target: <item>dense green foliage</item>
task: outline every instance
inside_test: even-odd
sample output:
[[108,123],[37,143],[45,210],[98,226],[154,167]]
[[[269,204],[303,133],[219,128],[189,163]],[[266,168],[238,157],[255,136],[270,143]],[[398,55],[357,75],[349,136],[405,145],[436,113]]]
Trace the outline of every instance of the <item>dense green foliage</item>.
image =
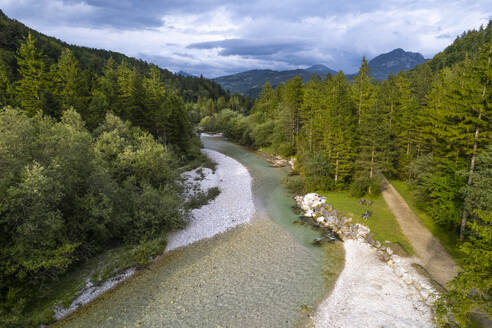
[[437,72],[443,68],[452,66],[457,63],[462,62],[467,56],[474,57],[479,52],[481,47],[492,39],[492,21],[489,21],[487,27],[481,27],[477,30],[473,30],[465,32],[460,36],[449,46],[443,51],[435,55],[434,57],[428,64],[434,72]]
[[[492,227],[492,146],[477,156],[477,168],[472,174],[472,183],[465,190],[465,206],[473,216],[472,222],[467,222],[470,237],[459,247],[463,254],[463,271],[449,283],[450,293],[441,301],[438,307],[440,320],[446,323],[450,322],[452,318],[464,326],[469,322],[469,313],[475,311],[484,315],[492,316],[491,310],[492,306]],[[449,317],[449,312],[454,315]]]
[[91,134],[85,127],[80,115],[73,110],[64,111],[60,122],[40,114],[31,117],[17,110],[6,108],[0,112],[0,166],[0,222],[2,235],[0,249],[2,267],[0,277],[0,321],[3,326],[32,324],[23,315],[25,309],[43,295],[43,287],[71,268],[75,264],[96,254],[107,246],[124,243],[138,245],[161,237],[166,232],[182,226],[183,204],[180,194],[180,187],[176,183],[177,162],[171,149],[159,143],[148,133],[132,127],[112,114],[107,115],[104,122]]
[[[248,117],[231,110],[225,110],[215,115],[203,118],[201,122],[202,129],[220,131],[233,140],[256,147],[265,147],[282,156],[296,158],[296,169],[301,173],[306,190],[332,190],[349,189],[353,195],[375,194],[380,188],[383,175],[409,181],[414,187],[419,204],[438,224],[465,242],[461,248],[467,259],[464,271],[450,284],[449,307],[462,324],[468,320],[470,311],[484,311],[490,316],[490,278],[484,280],[484,272],[490,273],[491,260],[488,254],[492,246],[489,217],[492,210],[492,182],[490,178],[492,125],[492,22],[487,27],[465,34],[433,60],[405,73],[401,72],[379,83],[371,78],[367,61],[363,59],[359,72],[350,83],[341,72],[323,80],[315,77],[305,84],[298,76],[273,89],[267,82]],[[460,298],[467,298],[467,303],[460,307]],[[297,177],[292,188],[300,185]],[[483,255],[483,263],[479,259],[479,254]]]

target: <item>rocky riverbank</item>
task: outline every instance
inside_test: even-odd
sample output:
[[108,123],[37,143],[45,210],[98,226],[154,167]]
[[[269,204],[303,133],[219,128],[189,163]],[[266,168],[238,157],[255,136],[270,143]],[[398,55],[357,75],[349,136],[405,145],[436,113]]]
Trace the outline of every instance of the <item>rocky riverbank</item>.
[[189,187],[190,193],[197,189],[204,192],[211,188],[218,187],[221,193],[208,204],[197,209],[192,210],[191,216],[187,225],[184,229],[171,234],[168,238],[168,243],[166,248],[166,252],[221,233],[240,224],[250,222],[255,213],[255,209],[253,201],[253,197],[251,189],[252,179],[247,169],[237,161],[216,151],[203,148],[202,152],[218,165],[215,171],[205,168],[201,168],[191,171],[183,173],[186,183]]
[[395,254],[392,248],[384,245],[380,242],[373,239],[369,228],[360,224],[351,224],[352,219],[342,216],[328,204],[324,198],[312,193],[304,196],[297,196],[296,200],[299,207],[305,212],[305,216],[310,218],[321,226],[334,232],[343,241],[346,254],[345,266],[330,296],[322,302],[314,319],[315,325],[319,327],[360,327],[362,322],[365,327],[433,327],[433,304],[438,294],[429,281],[415,270],[412,264],[418,263],[418,259],[401,257]]

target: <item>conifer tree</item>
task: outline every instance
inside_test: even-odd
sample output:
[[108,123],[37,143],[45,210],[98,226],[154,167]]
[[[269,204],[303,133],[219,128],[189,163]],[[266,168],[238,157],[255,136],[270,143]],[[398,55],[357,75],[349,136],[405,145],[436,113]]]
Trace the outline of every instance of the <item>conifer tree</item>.
[[[465,61],[465,82],[462,87],[462,111],[462,116],[463,124],[467,133],[470,129],[473,132],[472,137],[464,136],[465,141],[467,145],[465,153],[470,158],[467,183],[467,187],[471,185],[473,181],[472,179],[475,167],[476,156],[487,144],[490,140],[492,129],[492,123],[489,118],[492,112],[492,42],[484,46],[481,50],[475,61],[471,63]],[[461,221],[460,230],[460,239],[463,240],[468,216],[469,214],[466,208],[464,208]]]
[[[387,153],[390,147],[389,121],[386,113],[380,103],[383,97],[379,94],[372,94],[372,97],[367,100],[368,104],[367,110],[362,113],[361,122],[358,129],[359,145],[359,155],[356,163],[357,169],[354,186],[354,192],[360,194],[367,192],[370,194],[376,191],[374,187],[380,184],[376,173],[384,173],[388,168],[389,163],[386,162],[389,157]],[[384,90],[378,89],[379,93]]]
[[357,106],[357,122],[360,127],[364,113],[368,108],[370,104],[370,100],[374,91],[373,81],[371,76],[369,74],[370,69],[368,65],[367,60],[363,57],[359,70],[358,75],[354,78],[353,89],[353,95],[354,101]]
[[152,66],[147,77],[144,79],[143,83],[145,91],[145,109],[144,116],[145,120],[144,124],[154,136],[166,138],[165,136],[166,132],[165,125],[165,111],[166,91],[160,77],[160,73],[157,67]]
[[7,105],[11,104],[11,98],[13,93],[11,79],[7,66],[1,60],[0,62],[0,108],[2,108]]
[[133,123],[139,126],[145,126],[144,117],[145,113],[142,105],[144,96],[143,92],[141,75],[137,72],[136,68],[130,68],[126,61],[122,61],[117,70],[118,94],[118,107],[115,113],[123,119],[131,119]]
[[[492,74],[490,61],[491,55],[490,44],[484,48],[475,60],[466,59],[465,62],[450,69],[442,70],[431,91],[425,113],[428,123],[423,132],[427,140],[432,144],[432,148],[439,162],[448,166],[453,163],[457,170],[468,167],[467,179],[462,183],[469,186],[472,182],[476,155],[482,151],[490,141],[491,124],[489,118],[491,110],[490,106]],[[464,239],[467,219],[469,214],[465,208],[461,214],[460,233],[460,238]],[[460,194],[459,189],[454,192]]]
[[327,89],[328,110],[323,112],[324,130],[324,146],[331,163],[334,169],[333,176],[333,181],[335,186],[348,182],[353,170],[353,163],[356,156],[356,126],[357,122],[356,109],[350,95],[350,89],[343,72],[340,72],[328,82]]
[[300,109],[300,116],[303,126],[302,130],[303,138],[306,139],[308,152],[311,152],[319,150],[319,144],[322,139],[323,134],[322,127],[323,123],[322,118],[322,114],[326,109],[326,101],[324,101],[325,95],[325,86],[319,77],[315,76],[305,85],[302,105]]
[[288,114],[288,124],[290,125],[288,135],[293,152],[295,148],[296,136],[300,133],[301,123],[300,116],[299,114],[303,99],[303,84],[302,80],[300,76],[296,76],[286,82],[285,87],[283,94],[282,100],[284,107]]
[[103,69],[102,74],[98,79],[97,88],[105,98],[105,103],[109,106],[104,110],[106,111],[110,110],[117,114],[118,109],[118,103],[119,92],[118,83],[118,73],[116,69],[116,63],[111,56],[106,62]]
[[397,113],[397,109],[399,102],[399,92],[397,84],[397,78],[394,74],[390,74],[387,80],[382,81],[379,87],[382,91],[378,94],[383,97],[381,103],[386,109],[388,124],[391,134],[394,135],[395,124]]
[[262,90],[252,110],[252,112],[254,119],[257,123],[264,123],[268,119],[273,119],[273,110],[275,106],[275,98],[274,91],[270,83],[267,81],[263,86]]
[[39,112],[50,112],[49,104],[50,100],[50,88],[52,81],[46,60],[42,52],[36,48],[36,41],[29,32],[27,37],[20,47],[17,53],[17,61],[19,66],[18,70],[22,78],[16,83],[17,99],[18,104],[31,116]]
[[[406,77],[401,73],[397,76],[397,80],[396,82],[399,94],[398,105],[396,109],[395,122],[395,131],[398,141],[399,167],[400,175],[404,176],[408,165],[419,147],[418,123],[418,104],[414,96],[412,95],[410,85]],[[389,122],[391,124],[391,118]]]
[[80,113],[85,110],[85,103],[83,95],[87,93],[87,87],[84,83],[83,77],[79,67],[78,61],[70,50],[66,48],[62,52],[55,69],[55,76],[57,84],[57,91],[56,93],[62,110],[73,108]]

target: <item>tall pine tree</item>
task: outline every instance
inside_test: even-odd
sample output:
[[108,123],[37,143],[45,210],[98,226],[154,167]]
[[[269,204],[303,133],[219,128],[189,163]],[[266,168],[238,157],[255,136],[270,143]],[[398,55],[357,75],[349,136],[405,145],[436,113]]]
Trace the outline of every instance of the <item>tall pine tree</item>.
[[35,40],[30,33],[17,51],[17,57],[18,69],[21,79],[17,81],[16,86],[17,95],[16,93],[17,103],[31,116],[39,112],[54,114],[54,108],[49,108],[52,104],[51,94],[53,86],[48,64],[46,59],[41,51],[36,48]]

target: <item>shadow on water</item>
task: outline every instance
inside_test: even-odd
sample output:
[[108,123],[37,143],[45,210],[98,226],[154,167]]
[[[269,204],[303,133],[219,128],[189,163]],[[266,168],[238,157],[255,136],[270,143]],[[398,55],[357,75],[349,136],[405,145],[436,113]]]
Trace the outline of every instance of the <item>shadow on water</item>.
[[309,317],[330,288],[340,271],[343,260],[343,249],[339,246],[314,247],[311,241],[320,234],[306,227],[300,227],[293,224],[297,217],[290,208],[295,203],[281,183],[285,170],[273,168],[254,153],[217,137],[205,138],[204,143],[206,147],[223,153],[237,160],[247,167],[253,178],[253,192],[258,212],[257,219],[209,239],[164,254],[162,258],[66,319],[55,324],[56,327],[294,327],[306,325]]

